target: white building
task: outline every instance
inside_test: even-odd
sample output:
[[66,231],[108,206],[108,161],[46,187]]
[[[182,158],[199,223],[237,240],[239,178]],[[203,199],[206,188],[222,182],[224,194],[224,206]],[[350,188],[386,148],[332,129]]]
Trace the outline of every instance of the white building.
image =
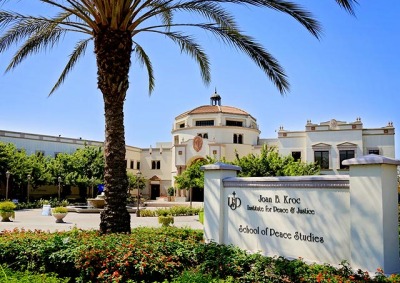
[[[364,128],[360,118],[348,123],[334,119],[316,125],[308,120],[303,131],[288,131],[281,127],[276,138],[261,139],[258,125],[256,119],[252,115],[241,109],[235,107],[221,105],[221,97],[215,92],[210,99],[210,105],[203,105],[182,113],[174,119],[171,135],[171,142],[157,142],[154,148],[140,148],[132,146],[126,146],[127,171],[135,174],[140,170],[149,183],[143,194],[152,199],[162,196],[166,196],[168,187],[174,186],[174,177],[182,172],[195,160],[210,156],[220,159],[224,158],[229,161],[234,160],[236,151],[241,157],[251,153],[258,154],[263,145],[276,146],[282,155],[290,155],[304,162],[319,162],[322,167],[322,174],[336,174],[347,173],[347,168],[340,164],[342,160],[369,154],[377,154],[392,158],[395,158],[394,129],[392,122],[381,128]],[[13,143],[19,148],[24,148],[28,154],[40,153],[53,156],[60,152],[72,152],[85,144],[89,145],[102,146],[102,142],[6,131],[0,131],[0,141]]]

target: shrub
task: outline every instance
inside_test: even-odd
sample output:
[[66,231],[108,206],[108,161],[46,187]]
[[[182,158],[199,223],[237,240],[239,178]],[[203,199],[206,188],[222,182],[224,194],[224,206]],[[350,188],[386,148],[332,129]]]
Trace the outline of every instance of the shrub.
[[175,188],[173,187],[169,187],[167,190],[168,197],[169,196],[174,196],[175,190]]
[[173,224],[174,224],[174,217],[172,216],[160,216],[158,217],[158,221],[161,225],[162,224],[163,227],[167,227]]
[[199,222],[202,224],[204,224],[204,211],[200,211],[198,215],[199,215]]
[[140,217],[155,217],[156,215],[155,211],[147,209],[142,209],[138,212],[140,213]]
[[68,211],[68,209],[67,208],[62,206],[57,206],[59,207],[55,207],[51,209],[51,210],[53,214],[56,213],[67,213]]
[[166,216],[170,215],[170,210],[165,208],[159,208],[155,210],[156,217],[157,216]]
[[[308,265],[302,259],[290,260],[280,257],[271,258],[258,254],[250,254],[233,246],[210,243],[203,243],[203,234],[201,230],[171,227],[157,228],[142,227],[133,229],[131,234],[116,234],[102,235],[97,231],[84,231],[76,229],[65,232],[48,233],[41,231],[28,231],[22,230],[4,231],[0,238],[0,262],[9,263],[8,268],[23,271],[40,272],[45,275],[54,271],[61,279],[53,279],[58,281],[44,281],[32,273],[0,271],[0,282],[66,282],[63,277],[71,277],[70,282],[146,282],[197,283],[208,282],[223,283],[246,282],[305,282],[341,282],[346,283],[355,282],[359,283],[382,282],[400,282],[400,275],[385,276],[382,270],[378,270],[375,277],[370,277],[367,273],[360,270],[354,272],[345,261],[340,269],[328,265],[314,264]],[[12,281],[10,274],[17,274],[26,281]],[[9,281],[1,281],[5,273]]]
[[15,214],[14,209],[16,208],[16,204],[11,201],[2,201],[4,202],[0,202],[0,214],[3,219],[2,221],[10,221],[9,218],[11,218],[15,219]]
[[0,212],[13,212],[16,208],[16,204],[14,202],[10,201],[2,201],[4,202],[0,202]]
[[15,283],[28,283],[32,282],[51,283],[68,283],[70,278],[60,278],[55,274],[51,273],[45,274],[39,274],[27,271],[16,271],[9,268],[5,265],[0,266],[0,282]]
[[23,272],[11,270],[11,269],[4,265],[5,266],[1,266],[0,279],[0,283],[29,283],[33,282],[50,283],[69,283],[69,278],[60,278],[55,274],[49,273],[51,274],[37,274],[32,272],[26,271]]
[[192,208],[185,206],[172,206],[174,207],[166,208],[159,208],[155,210],[156,217],[157,216],[182,216],[193,215],[197,215],[201,209],[199,208]]

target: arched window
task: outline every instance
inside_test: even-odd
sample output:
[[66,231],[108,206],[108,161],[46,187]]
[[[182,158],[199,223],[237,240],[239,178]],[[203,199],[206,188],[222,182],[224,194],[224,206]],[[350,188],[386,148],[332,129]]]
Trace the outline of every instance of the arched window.
[[152,161],[152,164],[151,169],[153,170],[160,169],[160,162],[159,160],[156,160]]
[[238,144],[243,144],[243,134],[233,134],[233,143]]

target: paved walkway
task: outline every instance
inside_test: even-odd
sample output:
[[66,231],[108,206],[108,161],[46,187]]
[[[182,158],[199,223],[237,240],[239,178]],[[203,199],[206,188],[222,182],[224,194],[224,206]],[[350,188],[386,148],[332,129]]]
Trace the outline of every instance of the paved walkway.
[[[57,231],[68,231],[75,227],[81,229],[87,230],[92,229],[98,230],[100,222],[100,213],[83,213],[69,212],[64,219],[65,223],[55,223],[55,218],[52,216],[42,216],[42,209],[28,209],[26,210],[20,210],[15,212],[15,219],[11,222],[0,222],[0,231],[7,230],[12,230],[16,228],[28,230],[40,230],[52,232]],[[203,229],[203,225],[198,220],[198,215],[194,216],[184,216],[174,217],[174,226],[179,227],[187,227],[195,229]],[[157,217],[136,217],[135,213],[131,213],[131,226],[132,228],[144,226],[151,227],[161,227]]]

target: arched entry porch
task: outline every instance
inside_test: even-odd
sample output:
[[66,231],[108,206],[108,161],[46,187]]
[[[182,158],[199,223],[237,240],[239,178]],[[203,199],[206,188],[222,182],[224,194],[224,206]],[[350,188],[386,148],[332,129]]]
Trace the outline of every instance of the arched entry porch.
[[150,185],[150,199],[152,200],[156,200],[158,196],[159,198],[160,196],[160,185],[161,179],[157,176],[155,175],[149,179]]

